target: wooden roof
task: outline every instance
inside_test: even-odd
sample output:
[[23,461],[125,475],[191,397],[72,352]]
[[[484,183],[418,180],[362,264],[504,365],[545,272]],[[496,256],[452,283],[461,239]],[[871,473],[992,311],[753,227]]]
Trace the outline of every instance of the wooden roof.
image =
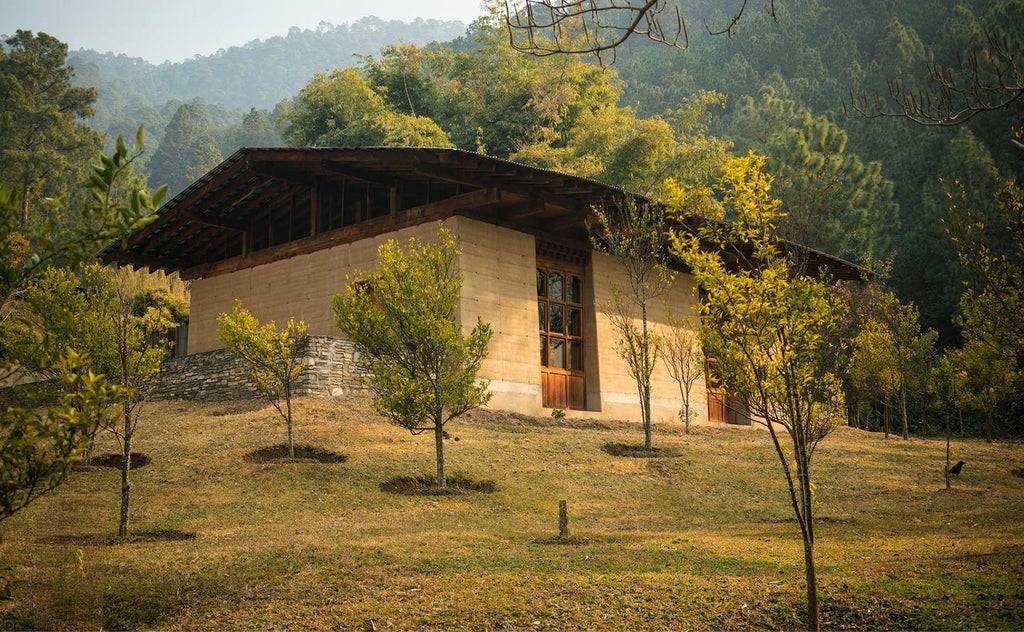
[[[123,249],[120,242],[108,246],[99,256],[106,262],[180,272],[185,279],[221,274],[353,241],[408,226],[460,215],[505,226],[572,245],[589,245],[586,220],[594,206],[620,203],[628,195],[625,191],[586,179],[460,150],[443,148],[242,148],[159,208],[157,220],[129,238]],[[404,183],[455,185],[449,197],[410,208],[395,208],[387,215],[227,259],[214,256],[230,236],[245,235],[258,215],[292,197],[323,185],[342,182],[395,186]],[[813,251],[805,251],[838,278],[859,278],[859,270],[851,264]]]

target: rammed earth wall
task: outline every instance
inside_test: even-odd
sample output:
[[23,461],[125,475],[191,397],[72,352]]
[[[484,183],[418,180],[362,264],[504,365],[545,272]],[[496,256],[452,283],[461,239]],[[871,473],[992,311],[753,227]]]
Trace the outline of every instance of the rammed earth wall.
[[[224,350],[214,350],[168,360],[161,369],[160,380],[153,394],[153,399],[187,399],[197,401],[216,401],[251,397],[257,394],[249,383],[244,365],[241,360]],[[358,355],[351,341],[323,336],[309,336],[301,354],[305,367],[293,392],[298,395],[339,396],[364,389],[358,369]]]

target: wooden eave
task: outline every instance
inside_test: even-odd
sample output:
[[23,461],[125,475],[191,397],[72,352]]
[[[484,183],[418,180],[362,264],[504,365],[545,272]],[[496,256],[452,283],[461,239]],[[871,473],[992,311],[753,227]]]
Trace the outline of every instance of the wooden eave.
[[[401,227],[424,217],[440,219],[459,214],[539,234],[546,232],[549,224],[566,239],[586,242],[585,226],[578,220],[593,205],[624,192],[588,180],[463,151],[437,148],[375,148],[337,149],[242,148],[161,207],[154,222],[129,238],[124,249],[119,242],[108,247],[100,255],[104,261],[181,272],[193,277],[239,269],[319,247],[327,247]],[[268,208],[282,203],[291,196],[304,194],[319,185],[334,182],[354,182],[393,187],[409,182],[456,184],[460,195],[412,209],[402,209],[368,222],[366,226],[349,226],[280,246],[242,254],[237,261],[210,261],[212,248],[221,248],[230,234],[246,236],[255,218]]]
[[[327,148],[242,148],[159,208],[156,220],[127,240],[126,248],[118,241],[99,253],[104,262],[180,272],[184,278],[198,278],[226,273],[351,242],[412,225],[459,215],[484,221],[584,249],[590,248],[587,220],[595,206],[620,204],[628,192],[587,179],[455,149],[370,147],[349,149]],[[396,188],[406,183],[457,185],[455,195],[412,208],[395,209],[374,219],[252,252],[243,246],[242,255],[214,261],[213,249],[224,248],[227,240],[240,238],[247,243],[254,220],[267,210],[322,185],[344,182],[364,183]],[[858,269],[851,264],[817,253],[836,278],[849,278]]]

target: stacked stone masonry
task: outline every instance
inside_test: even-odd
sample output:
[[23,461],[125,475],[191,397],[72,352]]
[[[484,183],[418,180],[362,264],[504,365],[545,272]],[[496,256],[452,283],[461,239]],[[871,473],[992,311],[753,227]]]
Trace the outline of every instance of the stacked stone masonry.
[[[252,397],[258,395],[249,382],[244,364],[235,356],[221,349],[168,360],[161,369],[160,379],[152,398],[161,400],[180,399],[208,402]],[[358,355],[351,341],[324,336],[309,336],[300,355],[305,368],[293,391],[296,395],[339,396],[365,389],[358,367]]]

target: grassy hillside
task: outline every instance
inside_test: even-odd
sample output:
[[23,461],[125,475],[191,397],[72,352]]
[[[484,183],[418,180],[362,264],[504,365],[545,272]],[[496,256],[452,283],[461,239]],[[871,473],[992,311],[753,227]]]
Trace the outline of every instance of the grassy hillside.
[[[494,493],[439,497],[396,495],[379,490],[383,480],[432,472],[433,442],[384,423],[360,400],[303,399],[298,405],[296,441],[347,455],[345,463],[254,463],[246,455],[283,440],[284,429],[271,410],[253,402],[204,405],[180,402],[151,405],[140,427],[138,449],[153,461],[134,473],[133,543],[112,543],[117,526],[118,471],[96,466],[81,469],[70,483],[6,523],[0,559],[18,572],[14,599],[0,604],[0,628],[93,629],[278,629],[684,629],[799,628],[804,592],[800,541],[766,431],[753,428],[700,428],[690,436],[668,421],[656,429],[656,445],[677,451],[673,458],[637,459],[610,456],[600,449],[605,442],[640,441],[640,428],[627,424],[527,418],[482,410],[452,427],[446,453],[450,469],[497,482]],[[900,441],[844,428],[823,443],[817,455],[818,557],[826,628],[1024,628],[1024,459],[1019,445],[956,442],[953,455],[968,462],[952,490],[943,488],[944,441]],[[558,500],[568,499],[572,535],[589,542],[570,546],[541,542],[556,535]],[[104,437],[94,453],[117,451]]]

